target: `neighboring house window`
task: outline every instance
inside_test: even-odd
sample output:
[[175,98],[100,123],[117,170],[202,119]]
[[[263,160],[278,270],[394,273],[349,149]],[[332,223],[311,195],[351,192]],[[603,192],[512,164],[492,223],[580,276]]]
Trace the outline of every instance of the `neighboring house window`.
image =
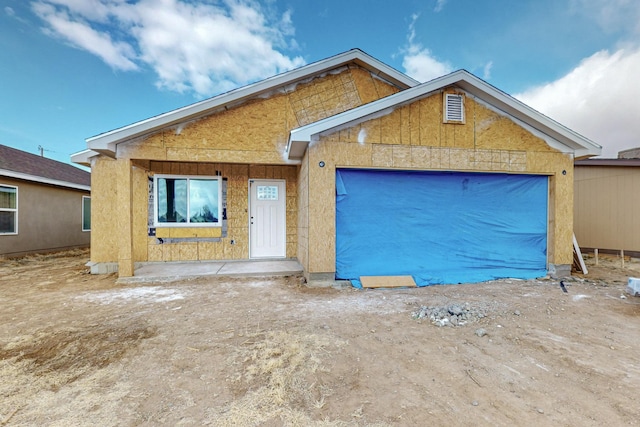
[[17,234],[18,189],[17,187],[0,185],[0,234]]
[[87,196],[82,196],[82,231],[91,231],[91,198]]
[[155,202],[154,206],[155,214],[155,226],[221,226],[221,177],[189,176],[177,176],[155,175]]

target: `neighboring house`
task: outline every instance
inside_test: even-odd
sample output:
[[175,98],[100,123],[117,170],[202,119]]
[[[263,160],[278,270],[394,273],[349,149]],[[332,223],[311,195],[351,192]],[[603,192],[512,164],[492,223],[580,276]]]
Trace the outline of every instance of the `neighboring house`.
[[[574,226],[576,237],[582,251],[591,252],[596,249],[603,253],[619,253],[622,249],[626,255],[640,257],[640,190],[640,158],[620,157],[626,154],[622,151],[617,159],[596,159],[575,161]],[[640,155],[640,150],[635,149],[634,155]],[[627,154],[632,154],[632,150],[627,150]]]
[[74,166],[5,146],[0,144],[0,256],[14,257],[32,253],[42,253],[90,246],[90,228],[91,202],[90,195],[91,174]]
[[600,147],[463,70],[421,84],[356,49],[274,77],[86,140],[89,149],[72,156],[74,162],[92,166],[93,179],[92,272],[119,271],[119,276],[133,276],[137,262],[288,258],[298,258],[308,279],[357,279],[364,275],[412,275],[419,285],[486,280],[498,277],[534,277],[548,273],[569,274],[572,261],[573,199],[573,159],[599,155]]

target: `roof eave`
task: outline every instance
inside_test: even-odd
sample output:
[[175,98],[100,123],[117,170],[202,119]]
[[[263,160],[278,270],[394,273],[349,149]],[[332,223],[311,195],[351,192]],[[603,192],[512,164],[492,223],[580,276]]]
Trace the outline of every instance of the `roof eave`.
[[84,166],[91,167],[91,158],[99,155],[101,153],[88,149],[72,154],[70,158],[71,162]]
[[86,191],[90,191],[91,187],[90,186],[64,181],[47,178],[18,172],[8,170],[4,169],[0,169],[0,176],[27,181],[50,185],[58,187],[68,188]]

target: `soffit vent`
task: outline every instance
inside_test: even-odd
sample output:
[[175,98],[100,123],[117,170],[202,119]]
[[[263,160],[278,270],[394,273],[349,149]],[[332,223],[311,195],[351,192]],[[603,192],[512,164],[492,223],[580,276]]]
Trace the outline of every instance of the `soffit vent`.
[[449,122],[464,123],[464,96],[461,94],[445,94],[445,107],[444,122]]

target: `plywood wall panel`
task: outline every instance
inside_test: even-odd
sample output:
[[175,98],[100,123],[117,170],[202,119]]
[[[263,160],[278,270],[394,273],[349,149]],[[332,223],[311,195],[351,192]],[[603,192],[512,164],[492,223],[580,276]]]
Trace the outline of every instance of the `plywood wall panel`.
[[345,67],[338,72],[328,73],[294,85],[274,91],[268,96],[247,101],[241,105],[219,110],[206,117],[171,126],[145,138],[118,145],[118,156],[132,159],[165,160],[180,162],[214,162],[283,164],[288,134],[291,129],[331,116],[398,91],[398,88],[378,78],[374,78],[368,71],[358,67]]
[[308,185],[309,181],[308,169],[309,157],[309,150],[307,150],[298,170],[297,189],[297,241],[296,256],[305,271],[309,272],[309,255],[308,257],[309,245],[308,237],[309,229],[308,215],[309,207],[309,189]]
[[400,146],[395,145],[397,146],[392,146],[392,163],[393,167],[398,168],[404,168],[408,167],[411,163],[411,147],[402,145]]
[[148,259],[148,250],[147,237],[146,233],[138,233],[134,230],[146,230],[148,221],[148,175],[146,170],[136,167],[132,167],[132,205],[133,241],[133,252],[132,254],[134,262],[145,261]]
[[391,85],[379,78],[373,76],[373,80],[379,99],[393,94],[399,92],[398,88]]
[[398,110],[400,118],[400,143],[404,145],[409,145],[412,143],[411,138],[411,133],[412,127],[411,120],[411,107],[408,105],[402,107]]
[[393,146],[384,144],[375,144],[372,148],[372,156],[371,165],[374,167],[393,167]]
[[135,224],[133,220],[134,206],[133,194],[131,192],[134,180],[133,179],[132,164],[130,160],[126,159],[117,159],[115,162],[117,193],[115,200],[117,208],[115,212],[115,221],[112,221],[117,225],[118,247],[118,272],[120,277],[129,277],[134,275],[134,260],[133,256],[134,236],[134,228]]
[[387,115],[380,118],[381,134],[381,142],[387,144],[401,144],[401,134],[402,136],[401,127],[402,123],[400,113],[398,109],[392,113]]
[[354,82],[357,89],[358,94],[363,104],[365,104],[376,100],[381,97],[378,92],[376,84],[374,83],[374,79],[370,73],[360,68],[355,68],[351,70],[351,74]]
[[91,261],[96,262],[118,262],[118,223],[112,220],[117,216],[117,172],[115,160],[100,155],[92,163],[92,189],[91,200],[92,208],[91,219],[92,223],[91,238]]
[[411,168],[426,169],[431,168],[431,148],[423,146],[412,146],[411,149]]

